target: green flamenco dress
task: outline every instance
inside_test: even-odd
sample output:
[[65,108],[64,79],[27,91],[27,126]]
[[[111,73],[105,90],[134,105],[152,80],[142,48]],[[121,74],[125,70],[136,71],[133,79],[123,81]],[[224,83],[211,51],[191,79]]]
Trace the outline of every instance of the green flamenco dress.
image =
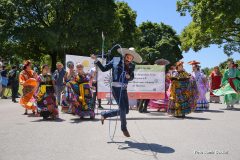
[[224,74],[221,84],[222,87],[219,89],[213,91],[213,94],[217,96],[224,96],[224,101],[228,106],[231,105],[233,106],[234,104],[238,103],[238,102],[240,98],[240,70],[236,68],[230,68],[232,69],[227,69]]

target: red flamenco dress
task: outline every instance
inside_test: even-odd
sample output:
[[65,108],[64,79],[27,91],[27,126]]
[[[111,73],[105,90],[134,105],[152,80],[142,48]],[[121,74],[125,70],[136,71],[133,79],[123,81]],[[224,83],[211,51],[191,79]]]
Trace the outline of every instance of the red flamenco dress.
[[214,95],[212,91],[220,88],[222,77],[221,73],[216,73],[214,70],[210,75],[210,82],[211,80],[210,85],[211,90],[210,93],[210,104],[211,102],[220,103],[220,96],[218,96]]

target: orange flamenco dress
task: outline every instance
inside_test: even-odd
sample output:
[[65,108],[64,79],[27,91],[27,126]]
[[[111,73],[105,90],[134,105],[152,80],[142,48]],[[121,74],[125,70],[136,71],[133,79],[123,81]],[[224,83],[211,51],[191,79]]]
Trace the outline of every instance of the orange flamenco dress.
[[35,77],[37,77],[37,74],[32,70],[28,71],[24,70],[20,73],[19,78],[20,85],[24,86],[23,87],[22,91],[23,93],[22,97],[20,98],[20,102],[19,102],[25,109],[32,110],[36,110],[35,100],[33,96],[34,96],[36,90],[38,85],[37,81]]

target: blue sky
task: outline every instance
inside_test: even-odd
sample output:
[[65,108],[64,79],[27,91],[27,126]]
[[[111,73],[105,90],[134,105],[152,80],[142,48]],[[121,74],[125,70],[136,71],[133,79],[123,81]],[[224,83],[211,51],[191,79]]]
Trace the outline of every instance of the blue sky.
[[[137,12],[137,25],[145,21],[157,22],[158,23],[162,22],[173,27],[177,32],[179,35],[184,28],[184,27],[188,25],[191,21],[191,17],[189,16],[181,17],[179,13],[177,12],[176,11],[176,0],[122,0],[126,2],[127,2],[132,9]],[[223,49],[215,45],[211,45],[209,48],[205,48],[199,51],[200,52],[195,52],[191,50],[188,52],[183,54],[184,58],[183,60],[185,64],[185,68],[189,73],[191,70],[191,66],[190,66],[185,62],[188,62],[192,60],[196,60],[201,62],[201,64],[202,68],[207,67],[212,67],[217,65],[221,62],[225,61],[228,57],[224,54]],[[232,57],[236,60],[240,60],[240,55],[239,53],[235,53]]]

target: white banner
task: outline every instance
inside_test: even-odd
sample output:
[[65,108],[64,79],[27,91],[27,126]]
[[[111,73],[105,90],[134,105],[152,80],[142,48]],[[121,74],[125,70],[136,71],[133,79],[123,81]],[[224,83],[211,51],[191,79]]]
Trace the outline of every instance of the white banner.
[[66,66],[68,61],[72,61],[74,64],[74,66],[75,68],[77,63],[81,63],[84,67],[84,70],[87,74],[90,70],[90,69],[94,67],[94,61],[89,57],[84,56],[70,55],[66,55]]
[[[151,99],[156,99],[164,96],[165,90],[165,66],[155,65],[136,65],[134,73],[135,77],[134,80],[129,82],[128,87],[128,92],[130,96],[130,98],[135,98],[141,99],[143,98],[150,99],[145,97],[151,97]],[[103,98],[108,96],[110,91],[110,85],[111,79],[112,77],[111,72],[103,72],[99,71],[98,74],[98,93],[99,97]]]

